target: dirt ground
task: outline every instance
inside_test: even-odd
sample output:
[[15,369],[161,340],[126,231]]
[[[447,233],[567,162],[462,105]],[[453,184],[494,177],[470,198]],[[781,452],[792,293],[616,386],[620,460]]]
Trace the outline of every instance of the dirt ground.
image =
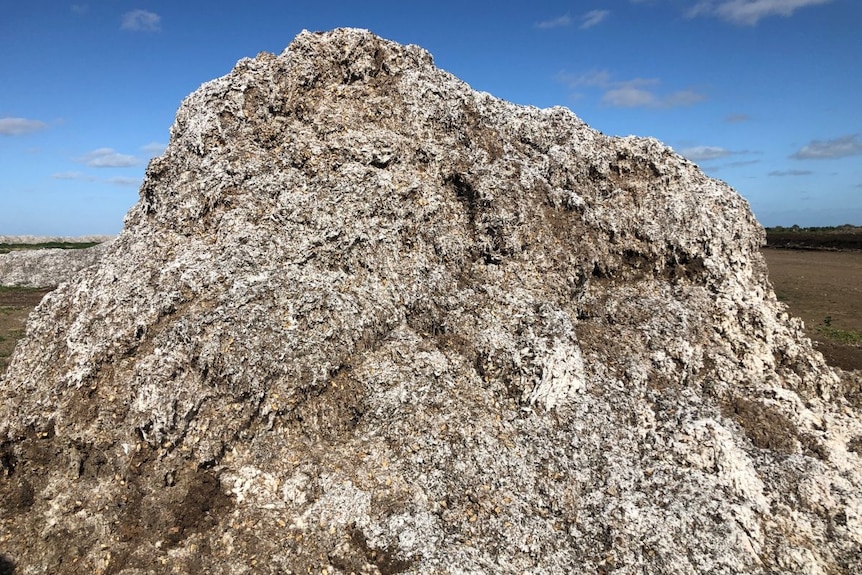
[[[847,370],[862,369],[862,344],[850,344],[841,342],[840,333],[862,334],[862,252],[812,251],[767,248],[763,250],[769,269],[770,278],[779,299],[788,305],[790,313],[803,319],[808,336],[813,339],[830,364]],[[49,290],[12,290],[0,287],[0,374],[6,369],[16,341],[22,336],[28,314]]]
[[30,312],[49,290],[21,290],[5,288],[0,288],[0,373],[5,371],[16,342],[23,334],[26,320]]
[[841,332],[862,335],[862,251],[845,251],[764,249],[763,253],[768,264],[770,280],[773,284],[778,299],[788,305],[791,314],[804,320],[807,333],[830,364],[845,369],[862,369],[862,345],[841,343]]

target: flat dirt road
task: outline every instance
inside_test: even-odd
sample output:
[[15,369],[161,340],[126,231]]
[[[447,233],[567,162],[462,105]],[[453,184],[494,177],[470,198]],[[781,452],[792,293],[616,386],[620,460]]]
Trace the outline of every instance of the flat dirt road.
[[846,369],[862,369],[862,345],[841,342],[862,334],[862,252],[853,251],[766,249],[762,250],[769,269],[769,276],[779,300],[787,304],[790,313],[804,320],[807,335],[811,338],[830,364]]

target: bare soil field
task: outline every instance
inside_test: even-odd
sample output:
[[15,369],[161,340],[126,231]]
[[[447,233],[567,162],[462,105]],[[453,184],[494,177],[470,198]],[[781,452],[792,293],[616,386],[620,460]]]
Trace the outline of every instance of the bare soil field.
[[804,320],[807,335],[811,338],[830,364],[845,369],[862,369],[862,251],[841,251],[782,249],[766,249],[762,251],[769,267],[769,276],[779,300],[788,305],[790,313]]
[[862,250],[862,227],[849,225],[835,227],[801,228],[797,226],[789,228],[780,227],[766,228],[767,238],[767,247],[808,250],[838,250],[842,251],[855,250]]
[[[790,313],[803,319],[807,333],[830,364],[847,370],[862,369],[862,251],[822,251],[765,248],[763,252],[769,267],[770,278],[779,299],[788,305]],[[23,334],[28,314],[49,290],[0,288],[0,374],[5,370],[16,342]]]
[[0,373],[5,371],[16,342],[23,336],[25,324],[29,313],[50,290],[42,289],[8,288],[0,287]]

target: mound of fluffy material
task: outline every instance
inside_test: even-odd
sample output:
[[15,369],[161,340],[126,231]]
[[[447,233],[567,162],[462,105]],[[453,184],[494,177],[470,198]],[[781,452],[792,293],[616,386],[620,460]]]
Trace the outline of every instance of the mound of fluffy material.
[[166,153],[152,162],[124,230],[97,264],[47,296],[34,313],[0,387],[0,560],[20,573],[611,573],[858,573],[862,568],[862,424],[859,408],[774,297],[759,250],[764,234],[739,195],[653,139],[605,137],[566,110],[520,107],[479,92],[434,66],[429,53],[357,30],[343,29],[321,34],[301,33],[284,53],[240,61],[230,74],[202,86],[181,104]]
[[54,287],[71,278],[81,270],[98,262],[107,246],[104,242],[84,249],[63,249],[55,248],[18,250],[0,255],[0,286],[23,287]]

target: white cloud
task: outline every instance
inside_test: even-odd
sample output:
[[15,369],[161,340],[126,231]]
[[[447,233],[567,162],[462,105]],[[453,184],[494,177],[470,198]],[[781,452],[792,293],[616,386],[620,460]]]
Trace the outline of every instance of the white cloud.
[[715,16],[736,24],[754,26],[763,18],[774,16],[780,16],[789,17],[797,10],[804,7],[814,6],[828,3],[832,0],[702,0],[688,11],[688,15],[692,17],[704,15],[709,16]]
[[610,11],[606,10],[592,10],[582,15],[580,29],[586,29],[595,26],[603,21],[610,15]]
[[813,140],[789,157],[796,159],[829,159],[838,158],[856,155],[862,155],[862,141],[859,140],[857,134],[853,134],[829,140]]
[[571,24],[571,17],[567,14],[562,16],[552,19],[541,21],[536,23],[535,27],[542,29],[549,29],[553,28],[566,27]]
[[138,187],[142,182],[141,178],[119,177],[111,178],[104,180],[108,183],[123,186]]
[[72,4],[70,8],[73,13],[78,15],[82,15],[87,13],[89,9],[89,6],[85,4]]
[[634,85],[626,85],[618,88],[611,89],[605,92],[602,98],[601,102],[609,106],[630,108],[637,107],[659,107],[659,100],[653,92],[638,87]]
[[566,84],[573,88],[586,87],[592,87],[599,88],[605,91],[601,99],[602,103],[609,106],[632,108],[637,107],[660,108],[668,108],[692,105],[705,99],[705,95],[690,89],[663,94],[659,93],[657,89],[661,82],[654,78],[637,78],[623,81],[613,80],[612,75],[605,70],[599,70],[580,75],[576,75],[565,72],[561,72],[556,75],[557,80]]
[[55,179],[66,180],[72,180],[92,182],[97,181],[96,177],[80,172],[63,172],[59,173],[55,173],[50,176]]
[[671,93],[663,97],[660,101],[660,106],[669,108],[673,107],[690,106],[706,99],[706,96],[693,90],[688,89]]
[[121,29],[135,31],[159,31],[161,18],[158,14],[144,10],[138,9],[123,14],[121,21]]
[[767,175],[775,177],[791,176],[795,177],[809,175],[814,172],[807,170],[789,170],[779,171],[775,170],[777,171],[772,171]]
[[[740,161],[732,162],[726,165],[729,167],[738,167],[760,163],[760,160],[742,160]],[[744,151],[742,152],[733,152],[736,153],[747,154],[753,152]]]
[[165,150],[167,146],[166,144],[158,142],[151,142],[141,147],[140,150],[151,156],[161,155]]
[[102,179],[92,175],[81,172],[74,171],[51,174],[51,178],[62,180],[105,183],[122,186],[129,186],[138,187],[142,180],[141,178],[123,177],[115,177]]
[[78,161],[90,167],[102,168],[115,167],[128,167],[137,165],[141,162],[136,157],[119,153],[111,148],[99,148],[88,153],[78,159]]
[[[747,150],[733,150],[718,146],[692,146],[679,150],[679,154],[694,162],[711,162],[732,156],[745,156],[756,155],[758,152]],[[733,167],[741,167],[759,163],[760,159],[742,159],[731,162],[726,162],[719,165],[713,165],[703,168],[716,171],[722,168]]]
[[563,71],[556,74],[555,79],[560,82],[568,85],[573,88],[582,87],[582,86],[607,88],[613,85],[610,73],[604,69],[597,71],[593,71],[580,75],[576,75]]
[[746,114],[733,114],[725,117],[725,122],[730,123],[739,123],[746,122],[751,120],[750,116]]
[[719,159],[734,154],[734,152],[721,147],[711,146],[695,146],[693,147],[685,148],[679,151],[681,155],[693,161],[707,161]]
[[15,117],[0,118],[0,135],[14,136],[26,134],[42,130],[48,125],[41,121]]
[[[760,163],[760,160],[743,160],[715,165],[713,164],[700,166],[703,170],[712,173],[725,170],[727,168],[741,167]],[[740,152],[731,152],[732,155]],[[746,151],[741,153],[747,153]]]

